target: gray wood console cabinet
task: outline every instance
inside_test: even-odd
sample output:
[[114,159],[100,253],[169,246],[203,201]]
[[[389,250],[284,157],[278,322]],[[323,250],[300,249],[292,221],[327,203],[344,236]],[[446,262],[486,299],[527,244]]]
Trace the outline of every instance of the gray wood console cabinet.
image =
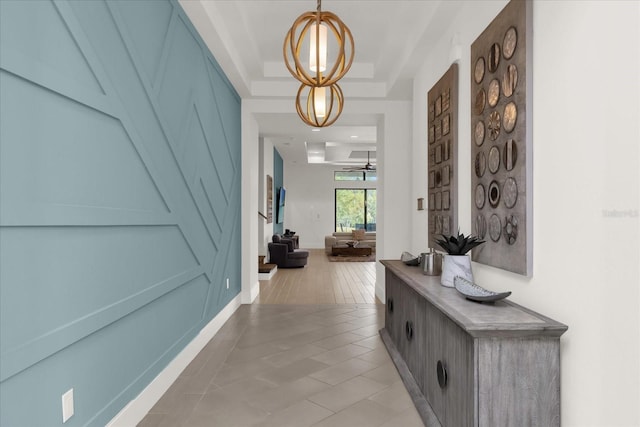
[[382,260],[386,270],[385,286],[387,303],[384,329],[380,333],[427,426],[463,427],[532,426],[548,427],[560,425],[560,336],[567,330],[567,326],[506,300],[490,304],[481,304],[467,300],[454,289],[440,286],[440,277],[424,276],[419,268],[406,266],[401,261]]

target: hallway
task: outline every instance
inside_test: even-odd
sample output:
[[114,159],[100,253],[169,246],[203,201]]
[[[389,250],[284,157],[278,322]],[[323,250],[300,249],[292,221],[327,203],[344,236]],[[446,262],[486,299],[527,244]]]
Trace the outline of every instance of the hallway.
[[375,294],[375,285],[376,277],[375,262],[330,262],[323,249],[311,249],[308,264],[305,268],[279,269],[273,278],[269,281],[260,281],[260,293],[254,303],[265,304],[315,304],[376,303]]
[[[318,257],[326,258],[323,253],[315,251],[307,268],[278,272],[280,281],[275,277],[269,282],[261,282],[261,292],[270,285],[272,298],[265,292],[260,303],[240,307],[152,409],[139,426],[226,427],[302,427],[349,426],[418,427],[423,425],[378,334],[384,322],[384,305],[348,303],[344,292],[341,304],[303,304],[321,295],[338,294],[311,288],[338,289],[348,281],[349,271],[370,270],[375,276],[375,263],[321,263]],[[306,292],[293,292],[296,284]],[[283,304],[288,300],[296,300],[298,304]],[[323,273],[315,269],[322,264]],[[280,295],[283,299],[279,301],[274,295]]]

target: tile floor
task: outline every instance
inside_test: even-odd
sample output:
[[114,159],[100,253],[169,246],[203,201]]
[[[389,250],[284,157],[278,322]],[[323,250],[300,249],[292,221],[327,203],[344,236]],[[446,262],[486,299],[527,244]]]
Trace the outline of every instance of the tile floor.
[[138,426],[159,427],[342,427],[423,427],[422,422],[378,334],[384,322],[384,306],[371,304],[313,305],[254,305],[242,305],[189,366]]

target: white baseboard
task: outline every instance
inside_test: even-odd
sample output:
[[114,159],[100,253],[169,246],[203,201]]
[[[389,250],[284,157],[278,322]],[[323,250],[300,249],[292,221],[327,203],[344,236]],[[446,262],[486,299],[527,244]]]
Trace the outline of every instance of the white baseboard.
[[260,286],[259,281],[256,281],[253,285],[246,289],[242,291],[242,298],[241,303],[244,304],[252,304],[259,294],[260,290]]
[[108,423],[106,427],[129,427],[137,425],[147,414],[175,381],[180,374],[214,336],[222,326],[241,305],[241,295],[239,294],[226,305],[198,334],[137,397],[128,404]]
[[268,273],[259,273],[258,278],[260,280],[271,280],[271,279],[275,274],[277,271],[277,266]]

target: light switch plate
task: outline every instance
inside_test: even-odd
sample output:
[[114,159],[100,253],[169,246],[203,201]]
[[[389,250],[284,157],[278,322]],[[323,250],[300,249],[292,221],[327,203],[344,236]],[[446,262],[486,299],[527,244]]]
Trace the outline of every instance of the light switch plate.
[[70,419],[74,414],[74,403],[73,388],[62,395],[62,409],[63,423]]

